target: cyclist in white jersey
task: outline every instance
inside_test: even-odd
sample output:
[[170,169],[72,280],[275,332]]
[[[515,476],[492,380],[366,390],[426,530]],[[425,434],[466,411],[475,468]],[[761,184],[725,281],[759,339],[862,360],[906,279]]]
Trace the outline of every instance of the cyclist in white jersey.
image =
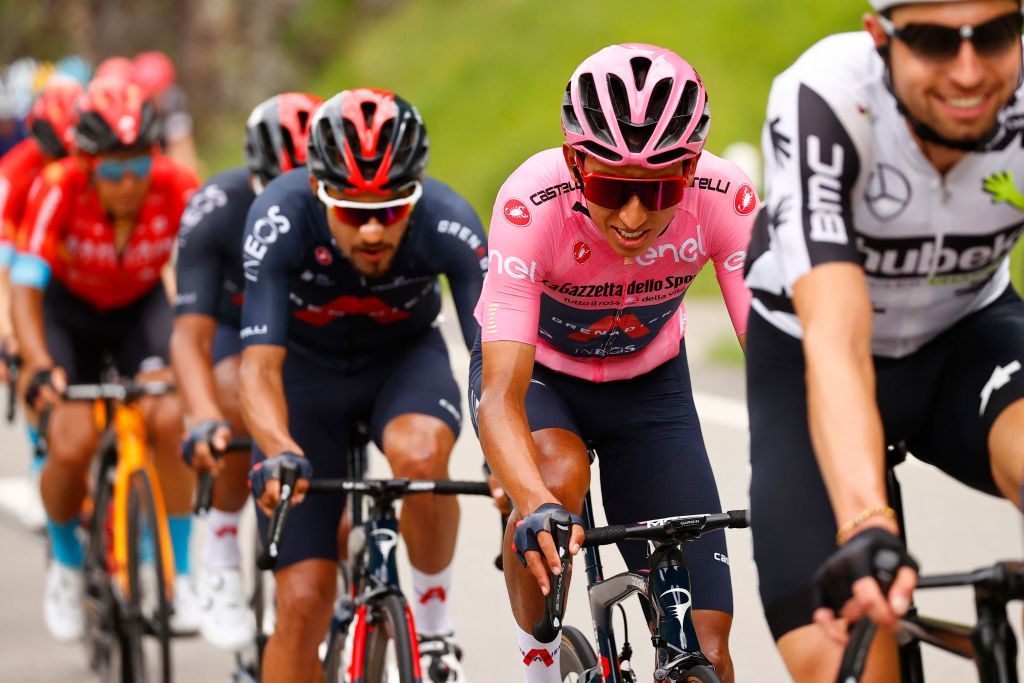
[[[1024,459],[1024,305],[1010,287],[1007,256],[1024,226],[1024,107],[1022,103],[1021,3],[1011,0],[927,1],[871,0],[877,14],[865,15],[865,32],[830,36],[810,49],[773,83],[764,131],[767,195],[749,250],[746,280],[753,296],[748,332],[748,396],[750,405],[754,550],[765,612],[788,668],[797,681],[835,680],[847,622],[865,615],[887,628],[908,608],[917,568],[902,545],[884,487],[884,445],[904,440],[913,454],[972,487],[1020,504]],[[886,633],[875,645],[866,680],[892,681],[897,676],[893,640]],[[901,564],[887,596],[879,589],[877,558],[882,549],[896,553]]]

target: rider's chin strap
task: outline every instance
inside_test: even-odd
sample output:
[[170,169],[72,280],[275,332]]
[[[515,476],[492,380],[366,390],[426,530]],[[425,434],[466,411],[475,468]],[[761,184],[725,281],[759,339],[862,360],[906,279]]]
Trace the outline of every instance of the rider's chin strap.
[[885,65],[885,75],[884,80],[888,89],[896,101],[898,112],[906,119],[915,135],[923,141],[966,152],[980,152],[985,151],[987,147],[1003,128],[1002,115],[1007,108],[1014,104],[1017,98],[1016,92],[1024,82],[1024,64],[1019,71],[1017,87],[1009,100],[999,114],[992,128],[984,135],[978,138],[966,140],[952,140],[943,136],[932,128],[914,117],[897,94],[893,85],[889,46],[885,45],[876,48]]

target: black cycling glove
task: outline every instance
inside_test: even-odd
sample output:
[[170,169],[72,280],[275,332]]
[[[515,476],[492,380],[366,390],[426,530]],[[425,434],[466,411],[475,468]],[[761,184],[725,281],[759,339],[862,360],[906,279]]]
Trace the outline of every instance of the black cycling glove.
[[258,499],[262,496],[267,482],[272,479],[279,479],[281,467],[294,468],[298,470],[298,478],[310,480],[313,475],[313,466],[307,458],[293,453],[284,452],[254,465],[251,469],[249,475],[251,489],[254,497]]
[[815,603],[817,607],[827,607],[837,613],[852,596],[852,584],[863,577],[873,576],[882,587],[883,593],[887,593],[900,567],[905,566],[917,571],[918,565],[908,553],[902,542],[895,534],[880,528],[869,528],[855,535],[829,557],[817,571],[815,577]]
[[580,516],[571,514],[563,506],[553,503],[547,503],[539,507],[531,514],[518,523],[515,529],[513,540],[513,549],[522,564],[526,566],[526,552],[531,551],[541,552],[537,539],[537,534],[544,531],[552,534],[553,541],[556,537],[552,532],[554,524],[570,528],[572,524],[583,526],[583,522]]
[[188,433],[182,444],[182,457],[189,466],[193,466],[193,459],[195,455],[195,448],[200,443],[205,443],[211,446],[211,452],[213,451],[211,442],[215,433],[222,427],[229,427],[229,424],[223,420],[202,420],[191,428]]

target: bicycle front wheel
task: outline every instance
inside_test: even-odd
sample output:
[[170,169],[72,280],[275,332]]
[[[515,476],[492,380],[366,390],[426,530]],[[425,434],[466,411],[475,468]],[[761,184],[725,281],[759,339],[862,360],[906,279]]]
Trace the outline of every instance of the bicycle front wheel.
[[127,527],[129,592],[123,623],[123,635],[126,649],[123,660],[130,668],[130,675],[124,679],[133,683],[171,683],[170,627],[169,623],[170,609],[164,578],[165,559],[159,539],[158,519],[151,484],[145,471],[140,470],[132,474],[129,483]]
[[597,660],[596,655],[588,640],[581,631],[571,626],[563,626],[561,638],[560,653],[560,672],[561,680],[565,683],[574,683],[579,680],[582,674],[597,667]]
[[688,683],[722,683],[721,679],[712,667],[704,665],[699,665],[686,672],[684,680]]
[[418,648],[404,599],[400,595],[388,594],[370,603],[366,611],[366,636],[362,652],[357,654],[358,659],[354,668],[353,683],[419,683],[422,679],[415,674],[418,664]]

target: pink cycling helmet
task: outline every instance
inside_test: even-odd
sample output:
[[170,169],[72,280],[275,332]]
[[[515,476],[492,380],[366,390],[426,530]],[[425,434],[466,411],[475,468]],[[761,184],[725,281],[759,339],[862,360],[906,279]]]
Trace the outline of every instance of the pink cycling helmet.
[[578,151],[615,166],[636,165],[648,168],[659,168],[700,155],[710,127],[710,111],[706,92],[698,73],[674,51],[647,44],[632,43],[606,47],[583,61],[573,74],[567,86],[562,105],[562,126],[566,142]]

